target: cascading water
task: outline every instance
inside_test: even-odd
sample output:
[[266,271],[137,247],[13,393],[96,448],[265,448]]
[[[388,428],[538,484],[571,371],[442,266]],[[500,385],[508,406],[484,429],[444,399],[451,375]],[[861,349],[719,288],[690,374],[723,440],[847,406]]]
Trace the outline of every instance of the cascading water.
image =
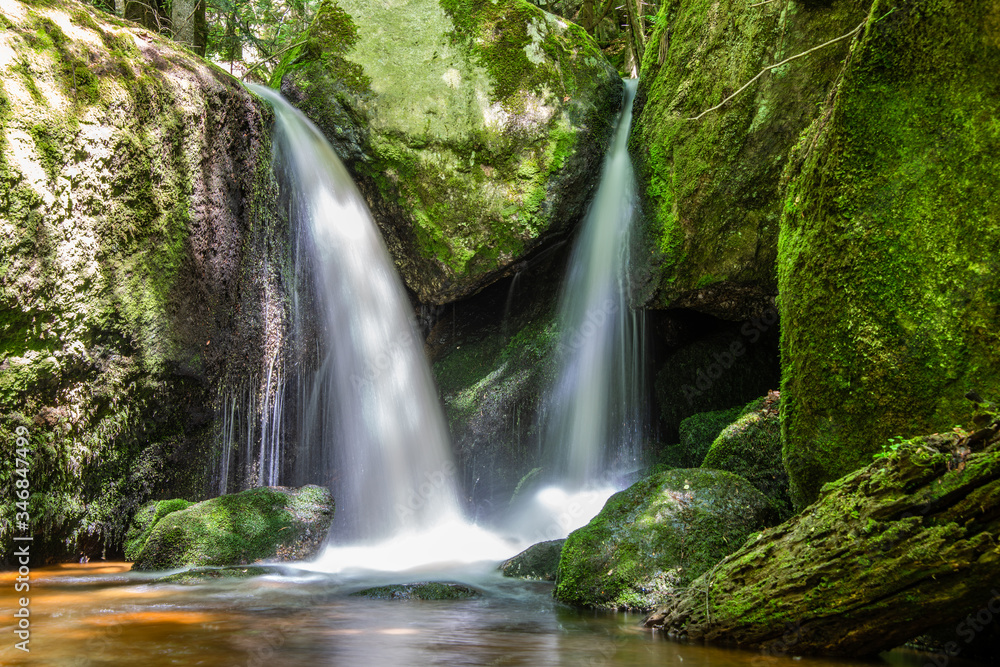
[[605,163],[598,188],[573,251],[559,306],[558,378],[552,390],[545,414],[543,436],[554,461],[554,479],[569,488],[580,488],[588,484],[612,482],[609,475],[635,469],[641,449],[643,418],[643,328],[640,314],[631,310],[628,271],[631,226],[637,205],[634,174],[627,146],[637,79],[626,80],[623,111]]
[[628,474],[639,468],[644,424],[643,315],[631,310],[628,271],[631,226],[637,206],[635,181],[627,144],[637,80],[626,80],[623,111],[600,177],[600,183],[571,256],[567,278],[560,297],[558,317],[560,335],[557,347],[557,378],[546,401],[542,417],[542,435],[547,459],[545,476],[550,484],[522,505],[515,518],[533,541],[558,538],[587,523],[615,490],[626,484]]
[[299,386],[298,449],[307,471],[333,487],[337,502],[335,539],[372,540],[397,535],[405,530],[420,531],[461,517],[446,426],[406,296],[372,217],[342,163],[317,128],[273,90],[255,85],[251,89],[275,109],[275,162],[287,190],[291,224],[296,231],[296,274],[312,274],[321,342],[318,369]]

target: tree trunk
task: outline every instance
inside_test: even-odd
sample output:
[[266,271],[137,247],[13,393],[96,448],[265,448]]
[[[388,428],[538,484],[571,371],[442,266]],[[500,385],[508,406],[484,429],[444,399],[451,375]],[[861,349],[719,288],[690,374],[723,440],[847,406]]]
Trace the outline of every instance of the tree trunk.
[[199,55],[204,56],[206,51],[207,37],[207,29],[205,0],[173,0],[171,18],[171,24],[174,40],[185,45]]
[[[824,487],[822,497],[798,516],[749,540],[739,549],[646,619],[646,626],[664,629],[669,635],[768,651],[773,654],[869,655],[895,647],[925,632],[942,627],[961,629],[971,613],[981,625],[988,614],[1000,617],[1000,448],[1000,422],[967,437],[951,434],[917,438],[861,470]],[[988,444],[984,453],[969,453]]]

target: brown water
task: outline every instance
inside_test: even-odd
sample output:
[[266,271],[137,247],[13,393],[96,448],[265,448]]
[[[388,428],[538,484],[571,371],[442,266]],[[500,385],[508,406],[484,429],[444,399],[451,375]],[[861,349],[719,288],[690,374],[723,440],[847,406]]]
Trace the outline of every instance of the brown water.
[[436,665],[554,666],[821,667],[891,664],[895,667],[921,667],[928,661],[919,654],[895,651],[873,662],[802,659],[675,643],[637,627],[640,616],[585,613],[563,607],[551,599],[551,585],[504,579],[490,572],[454,571],[455,579],[472,583],[485,592],[483,598],[465,601],[384,601],[347,597],[351,591],[388,582],[391,577],[361,579],[291,570],[282,575],[184,585],[155,583],[153,576],[130,572],[128,563],[94,563],[86,565],[65,565],[33,570],[30,595],[31,627],[30,654],[15,649],[11,614],[21,593],[14,593],[14,573],[0,573],[0,597],[3,607],[1,664],[58,667],[201,665],[210,667],[301,666],[394,667]]

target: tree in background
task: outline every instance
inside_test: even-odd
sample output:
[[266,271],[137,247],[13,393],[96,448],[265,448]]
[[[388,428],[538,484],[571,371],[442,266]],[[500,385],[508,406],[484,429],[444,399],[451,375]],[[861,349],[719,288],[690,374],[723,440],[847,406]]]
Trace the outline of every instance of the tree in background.
[[267,81],[280,56],[298,43],[299,38],[314,17],[319,0],[86,0],[94,7],[138,23],[185,45],[199,55],[207,57],[228,68],[231,73],[261,81]]

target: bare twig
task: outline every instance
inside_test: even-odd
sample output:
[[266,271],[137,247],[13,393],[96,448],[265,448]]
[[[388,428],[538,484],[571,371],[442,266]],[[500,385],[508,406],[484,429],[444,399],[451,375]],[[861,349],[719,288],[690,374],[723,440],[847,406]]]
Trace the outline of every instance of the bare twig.
[[708,109],[693,117],[686,118],[687,121],[699,120],[707,114],[720,108],[737,96],[745,90],[765,73],[777,68],[787,63],[855,35],[867,24],[867,19],[849,32],[827,42],[800,53],[794,55],[778,63],[766,67],[735,92],[730,95],[717,105]]
[[748,5],[748,8],[752,8],[768,4],[775,1],[776,0],[764,0],[763,2],[759,2],[754,4]]

